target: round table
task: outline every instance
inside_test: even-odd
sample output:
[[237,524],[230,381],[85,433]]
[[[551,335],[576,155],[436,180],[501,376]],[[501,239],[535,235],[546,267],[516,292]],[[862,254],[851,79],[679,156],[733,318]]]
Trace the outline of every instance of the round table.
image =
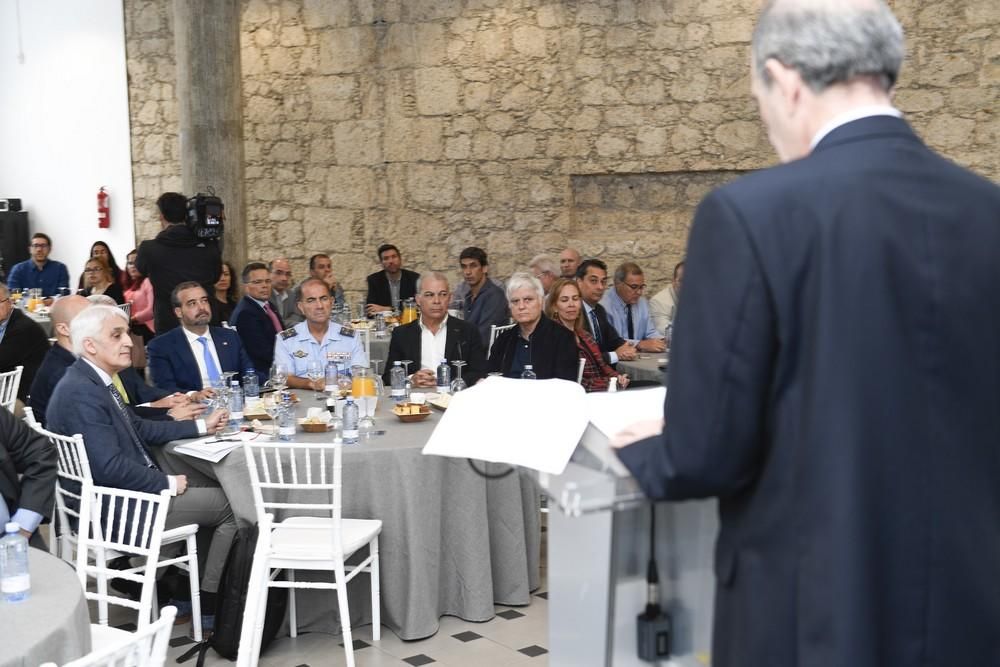
[[14,650],[13,654],[9,651],[0,651],[0,667],[32,667],[47,662],[65,663],[87,654],[91,649],[90,621],[88,607],[77,574],[69,564],[45,551],[31,548],[29,554],[31,585],[30,599],[15,604],[7,603],[0,598],[0,626],[6,639],[5,648]]

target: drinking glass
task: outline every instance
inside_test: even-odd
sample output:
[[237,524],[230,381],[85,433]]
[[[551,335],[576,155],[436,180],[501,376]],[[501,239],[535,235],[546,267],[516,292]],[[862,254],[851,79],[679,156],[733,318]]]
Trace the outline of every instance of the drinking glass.
[[[306,377],[313,383],[325,378],[325,369],[322,361],[316,360],[310,360],[307,365],[306,372]],[[325,402],[326,396],[320,391],[313,391],[316,395],[316,400]]]
[[467,385],[462,378],[462,367],[468,363],[464,361],[461,360],[457,361],[453,361],[450,363],[456,367],[456,378],[451,383],[450,389],[452,394],[454,394],[467,388]]
[[272,441],[279,441],[278,422],[278,417],[281,407],[279,392],[274,392],[263,399],[263,406],[265,411],[271,419],[272,433]]
[[359,406],[362,413],[359,425],[370,429],[374,424],[373,416],[377,400],[377,384],[370,368],[359,366],[353,367],[352,394]]
[[403,324],[407,324],[416,320],[417,318],[417,307],[414,299],[406,299],[403,303],[403,308],[400,322]]
[[287,370],[283,364],[275,363],[271,366],[269,382],[270,386],[278,392],[282,391],[285,387],[287,380]]

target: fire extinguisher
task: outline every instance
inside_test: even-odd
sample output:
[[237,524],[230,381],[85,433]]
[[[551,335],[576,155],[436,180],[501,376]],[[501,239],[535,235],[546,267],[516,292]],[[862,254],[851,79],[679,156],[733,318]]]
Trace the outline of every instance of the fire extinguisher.
[[101,187],[97,195],[97,200],[98,220],[99,228],[110,228],[110,197],[103,186]]

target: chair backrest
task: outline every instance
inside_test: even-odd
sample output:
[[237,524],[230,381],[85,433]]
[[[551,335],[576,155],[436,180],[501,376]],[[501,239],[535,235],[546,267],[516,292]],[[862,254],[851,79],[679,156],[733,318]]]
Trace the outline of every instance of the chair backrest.
[[[35,431],[48,439],[56,447],[58,470],[55,490],[56,508],[56,515],[59,533],[58,538],[66,549],[66,542],[73,534],[73,526],[79,523],[81,502],[80,492],[82,484],[86,481],[92,481],[92,475],[84,442],[81,434],[65,436],[48,431],[35,421],[32,413],[30,421],[27,413],[30,408],[26,408],[26,422]],[[69,558],[69,551],[62,551],[63,558]]]
[[14,370],[2,373],[0,373],[0,406],[6,409],[12,413],[14,412],[19,387],[23,369],[23,366],[19,365]]
[[125,316],[131,317],[131,312],[132,304],[131,300],[116,306],[123,311],[127,315]]
[[514,327],[516,323],[513,323],[505,325],[491,325],[491,328],[489,344],[487,351],[487,358],[489,358],[493,345],[498,335],[503,332]]
[[29,406],[24,406],[23,410],[24,414],[23,420],[30,428],[34,428],[38,423],[33,413],[33,409]]
[[[76,564],[77,574],[88,600],[103,601],[139,611],[137,624],[140,628],[148,624],[155,584],[155,575],[171,493],[165,489],[159,495],[92,485],[91,481],[85,480],[81,486],[80,518]],[[142,584],[139,601],[113,594],[107,586],[99,586],[96,592],[87,591],[87,576],[102,579],[99,575],[124,579]],[[111,570],[107,566],[108,553],[113,551],[115,556],[137,557],[143,559],[144,565],[130,570]],[[93,564],[88,556],[91,550],[94,554]]]
[[578,371],[577,382],[578,384],[582,383],[583,376],[585,365],[585,359],[581,356],[578,363]]
[[263,526],[269,513],[279,523],[291,509],[296,514],[333,518],[333,530],[326,526],[315,526],[311,529],[328,531],[332,540],[332,556],[342,558],[341,525],[342,510],[341,493],[342,447],[339,438],[332,443],[315,444],[309,443],[271,443],[243,442],[243,448],[250,476],[258,523]]
[[[159,620],[136,631],[126,644],[119,644],[96,650],[76,660],[64,664],[63,667],[163,667],[166,661],[166,656],[177,610],[175,606],[167,606],[161,610]],[[45,663],[40,667],[56,667],[56,663]]]

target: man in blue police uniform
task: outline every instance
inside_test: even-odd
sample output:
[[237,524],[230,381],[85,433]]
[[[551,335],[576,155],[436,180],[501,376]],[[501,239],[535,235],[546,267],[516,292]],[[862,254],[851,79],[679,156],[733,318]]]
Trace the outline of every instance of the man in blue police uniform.
[[276,335],[274,362],[284,365],[288,372],[287,383],[290,388],[323,390],[324,378],[314,382],[306,377],[309,361],[320,361],[325,367],[328,353],[335,352],[351,353],[351,366],[369,366],[359,335],[349,327],[331,323],[330,318],[333,302],[328,285],[320,279],[312,278],[305,281],[300,285],[297,307],[306,320]]

